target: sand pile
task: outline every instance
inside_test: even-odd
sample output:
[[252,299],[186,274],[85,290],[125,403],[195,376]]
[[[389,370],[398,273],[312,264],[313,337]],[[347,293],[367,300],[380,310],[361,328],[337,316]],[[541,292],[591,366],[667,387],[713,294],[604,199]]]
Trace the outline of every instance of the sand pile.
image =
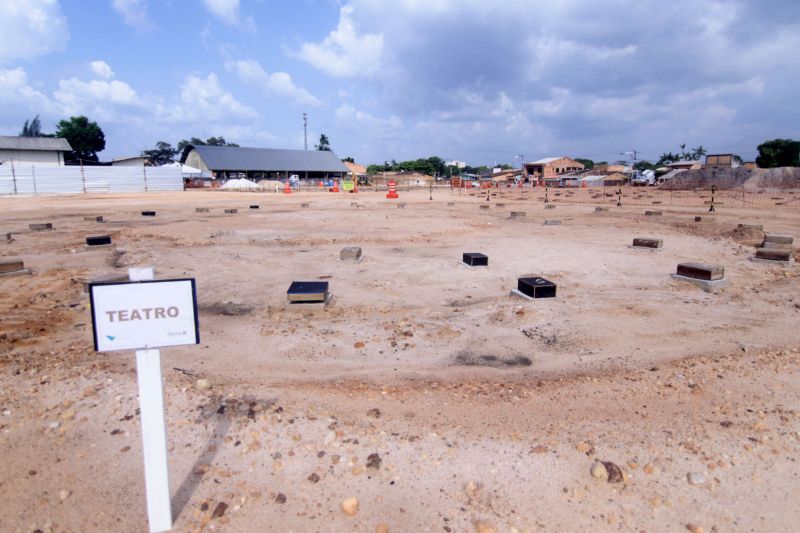
[[680,190],[709,189],[713,184],[719,189],[732,189],[743,188],[747,190],[774,189],[800,189],[800,167],[783,167],[767,169],[761,169],[749,170],[742,167],[730,169],[710,169],[688,170],[663,184],[660,189],[669,190]]

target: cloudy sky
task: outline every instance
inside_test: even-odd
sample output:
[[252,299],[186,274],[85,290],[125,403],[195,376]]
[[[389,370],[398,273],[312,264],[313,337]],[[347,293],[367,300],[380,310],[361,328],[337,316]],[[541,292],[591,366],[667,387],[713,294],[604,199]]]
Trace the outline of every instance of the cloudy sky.
[[175,144],[182,138],[220,136],[246,146],[303,148],[302,112],[309,113],[309,146],[324,132],[340,157],[351,156],[364,164],[437,155],[477,164],[512,163],[518,154],[529,160],[560,154],[614,161],[620,152],[638,150],[641,157],[655,159],[664,151],[676,151],[681,143],[706,146],[711,152],[734,152],[752,160],[758,142],[777,137],[800,137],[800,2],[794,0],[410,0],[337,2],[321,0],[0,0],[0,134],[18,134],[25,119],[40,114],[45,131],[54,131],[57,120],[82,113],[101,124],[108,144],[100,159],[136,154],[162,140]]

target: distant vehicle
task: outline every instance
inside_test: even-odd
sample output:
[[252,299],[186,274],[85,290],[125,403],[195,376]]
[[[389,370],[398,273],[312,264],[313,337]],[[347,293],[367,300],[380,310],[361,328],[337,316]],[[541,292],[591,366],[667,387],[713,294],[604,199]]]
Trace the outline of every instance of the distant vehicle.
[[637,186],[654,186],[656,183],[655,172],[652,170],[645,170],[643,171],[637,171],[631,181],[632,185]]

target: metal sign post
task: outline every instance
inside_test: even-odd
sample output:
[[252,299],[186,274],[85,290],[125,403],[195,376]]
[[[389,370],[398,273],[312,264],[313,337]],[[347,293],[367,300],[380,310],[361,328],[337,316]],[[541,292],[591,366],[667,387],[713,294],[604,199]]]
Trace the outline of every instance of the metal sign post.
[[199,343],[199,333],[195,284],[194,279],[154,280],[153,268],[130,268],[129,273],[130,282],[90,284],[90,293],[95,351],[135,349],[144,463],[146,498],[150,533],[169,531],[172,527],[161,361],[159,347],[193,344]]

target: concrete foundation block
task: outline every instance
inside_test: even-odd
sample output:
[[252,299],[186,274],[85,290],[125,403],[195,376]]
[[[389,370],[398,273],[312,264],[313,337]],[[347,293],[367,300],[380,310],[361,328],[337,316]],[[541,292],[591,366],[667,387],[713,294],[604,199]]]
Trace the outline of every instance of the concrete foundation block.
[[156,216],[156,212],[154,211],[142,211],[141,214],[141,216],[155,217]]
[[645,215],[648,216],[661,216],[663,212],[659,211],[653,211],[647,210],[649,211],[645,211]]
[[102,216],[86,216],[85,218],[84,216],[84,221],[93,222],[104,222],[104,217]]
[[526,218],[526,212],[517,211],[513,211],[509,214],[511,219],[515,219]]
[[340,260],[347,260],[358,261],[362,259],[362,251],[361,247],[351,246],[343,248],[340,252]]
[[672,274],[671,277],[676,280],[688,282],[699,287],[706,292],[714,293],[730,285],[727,279],[709,280],[705,280],[684,276],[677,274]]
[[488,266],[488,258],[485,254],[479,253],[464,253],[462,257],[463,263],[469,266]]
[[290,303],[325,302],[329,296],[329,283],[326,281],[294,281],[290,286],[287,292],[287,299]]
[[52,230],[53,228],[53,224],[51,223],[31,223],[33,224],[29,224],[29,229],[32,231],[41,231]]
[[111,237],[106,235],[107,236],[98,236],[86,237],[86,246],[102,246],[111,245],[112,242]]
[[234,208],[232,209],[225,209],[224,212],[226,214],[236,214],[238,213],[238,209]]
[[5,274],[12,273],[20,271],[25,270],[24,263],[22,259],[13,257],[11,258],[0,258],[0,274]]
[[761,248],[756,250],[755,258],[774,261],[790,262],[793,255],[791,248]]
[[595,212],[607,212],[609,211],[609,207],[595,207]]
[[635,247],[649,248],[653,249],[662,248],[663,244],[663,240],[656,238],[646,238],[641,237],[635,238],[633,240],[632,246]]
[[551,219],[549,220],[545,220],[544,225],[561,225],[561,220]]
[[787,245],[793,245],[793,236],[789,235],[773,234],[766,234],[764,239],[764,243],[771,243]]
[[195,212],[200,213],[208,213],[210,210],[210,208],[206,207],[196,207],[195,210]]
[[682,263],[678,265],[676,275],[702,280],[711,281],[720,280],[724,278],[724,267],[718,265],[714,265],[691,262],[689,263]]

